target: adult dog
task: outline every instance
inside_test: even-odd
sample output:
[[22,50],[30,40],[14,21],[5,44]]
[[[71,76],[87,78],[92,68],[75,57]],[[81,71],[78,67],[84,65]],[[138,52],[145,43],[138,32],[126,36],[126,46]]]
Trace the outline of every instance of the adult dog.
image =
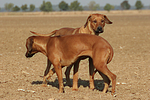
[[[99,34],[104,32],[104,29],[105,23],[108,24],[112,24],[112,22],[108,19],[106,15],[100,14],[92,14],[90,15],[89,15],[85,24],[79,28],[62,28],[58,30],[56,30],[48,34],[41,34],[34,32],[31,31],[32,33],[37,35],[40,36],[49,36],[53,35],[58,36],[66,35],[70,35],[82,33],[90,34],[95,35],[99,35]],[[47,67],[45,71],[43,81],[45,87],[46,85],[46,80],[48,80],[55,71],[54,68],[49,71],[51,65],[51,61],[50,63],[48,59],[47,66]],[[94,70],[93,67],[92,59],[90,57],[89,60],[90,79],[89,83],[90,81],[90,88],[93,89],[94,89],[94,82],[92,80],[92,74]],[[69,77],[70,71],[72,67],[72,65],[70,65],[67,69],[65,73],[67,82],[68,85],[71,86],[70,78]],[[79,65],[77,64],[81,61],[78,61],[78,63],[75,63],[74,66]],[[107,80],[107,84],[109,84],[109,80]],[[103,76],[101,77],[105,77],[105,75],[103,75],[100,73]],[[106,90],[102,91],[104,92],[108,91]]]
[[[27,57],[31,57],[38,52],[40,52],[47,56],[49,61],[53,64],[55,70],[58,77],[59,85],[59,93],[62,93],[64,90],[63,86],[62,71],[62,66],[68,66],[72,64],[77,61],[78,58],[80,61],[80,57],[84,56],[88,56],[92,58],[93,60],[93,64],[96,69],[97,70],[107,76],[112,82],[112,95],[114,95],[115,91],[116,79],[116,75],[115,75],[107,68],[107,64],[112,60],[113,54],[113,49],[109,43],[106,40],[99,36],[84,34],[78,34],[76,35],[56,36],[55,37],[45,36],[32,36],[27,39],[26,44],[27,51],[25,55]],[[75,66],[77,67],[74,67],[73,86],[73,90],[74,90],[78,89],[78,81],[77,83],[78,77],[78,67],[80,66]],[[106,90],[109,88],[105,86],[104,90],[105,89]]]
[[39,36],[49,36],[53,35],[58,36],[67,35],[71,35],[80,33],[84,33],[94,35],[99,35],[99,34],[104,32],[104,29],[105,23],[108,24],[112,24],[112,22],[108,19],[106,15],[100,14],[93,14],[89,15],[85,24],[79,28],[62,28],[58,30],[56,30],[48,34],[44,34],[36,33],[35,32],[33,33]]

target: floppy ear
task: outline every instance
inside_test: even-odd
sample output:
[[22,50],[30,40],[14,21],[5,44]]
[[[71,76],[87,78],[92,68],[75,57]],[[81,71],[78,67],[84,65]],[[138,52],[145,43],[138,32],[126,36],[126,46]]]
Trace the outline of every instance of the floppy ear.
[[104,15],[105,21],[105,23],[110,24],[112,24],[112,22],[108,19],[106,15]]
[[27,43],[28,52],[29,51],[33,50],[32,49],[33,42],[34,44],[33,38],[28,38]]
[[92,15],[88,15],[90,16],[88,17],[86,22],[84,26],[84,28],[87,26],[88,22]]

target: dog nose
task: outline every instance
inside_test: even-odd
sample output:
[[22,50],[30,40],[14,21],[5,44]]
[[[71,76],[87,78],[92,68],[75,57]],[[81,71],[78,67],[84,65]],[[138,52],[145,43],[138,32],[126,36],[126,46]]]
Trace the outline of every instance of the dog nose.
[[28,51],[25,55],[28,59],[29,56]]
[[97,29],[97,30],[102,31],[102,27],[100,25]]
[[32,57],[34,55],[32,55],[28,52],[26,52],[25,56],[28,58]]

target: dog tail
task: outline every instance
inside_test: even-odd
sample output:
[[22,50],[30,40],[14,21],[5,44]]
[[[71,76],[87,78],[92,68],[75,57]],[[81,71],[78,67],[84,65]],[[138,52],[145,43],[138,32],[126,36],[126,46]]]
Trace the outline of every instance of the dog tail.
[[36,35],[41,36],[51,36],[57,33],[55,32],[58,30],[56,30],[52,32],[47,34],[42,34],[31,31],[30,32]]

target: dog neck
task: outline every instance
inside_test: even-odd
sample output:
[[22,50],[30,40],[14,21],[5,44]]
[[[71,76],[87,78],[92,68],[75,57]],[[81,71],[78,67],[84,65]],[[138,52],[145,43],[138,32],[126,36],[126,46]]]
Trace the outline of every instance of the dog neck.
[[87,33],[92,35],[96,35],[95,34],[93,30],[92,28],[91,30],[91,26],[89,22],[88,23],[86,27],[82,26],[79,30],[79,33]]
[[42,53],[46,56],[47,56],[47,44],[49,40],[50,37],[49,36],[45,37],[47,36],[42,37],[44,36],[40,36],[40,39],[39,36],[37,36],[37,39],[35,36],[33,46],[35,50]]

